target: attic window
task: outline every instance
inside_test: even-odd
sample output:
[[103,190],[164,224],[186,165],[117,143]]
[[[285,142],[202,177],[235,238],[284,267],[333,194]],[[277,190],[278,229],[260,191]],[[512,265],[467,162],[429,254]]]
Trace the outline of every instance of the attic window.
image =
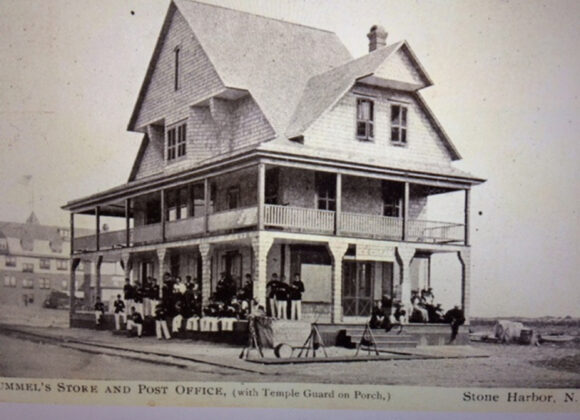
[[174,90],[178,90],[180,86],[179,80],[180,72],[180,49],[181,48],[177,47],[174,50]]
[[167,132],[167,161],[170,161],[186,155],[186,123],[170,128]]
[[391,105],[391,142],[394,144],[403,145],[407,145],[407,107],[399,105]]
[[374,102],[370,100],[366,99],[357,99],[357,130],[356,135],[359,140],[373,140],[374,136]]

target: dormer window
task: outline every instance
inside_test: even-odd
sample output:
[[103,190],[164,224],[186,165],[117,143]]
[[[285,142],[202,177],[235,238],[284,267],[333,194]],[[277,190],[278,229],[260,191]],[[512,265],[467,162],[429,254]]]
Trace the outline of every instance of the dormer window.
[[184,123],[177,126],[170,128],[167,132],[167,161],[171,161],[186,155],[186,124]]
[[407,145],[407,107],[400,105],[391,105],[391,142],[394,144],[403,145]]
[[357,131],[356,135],[359,140],[373,140],[374,136],[374,104],[372,100],[366,99],[357,99]]

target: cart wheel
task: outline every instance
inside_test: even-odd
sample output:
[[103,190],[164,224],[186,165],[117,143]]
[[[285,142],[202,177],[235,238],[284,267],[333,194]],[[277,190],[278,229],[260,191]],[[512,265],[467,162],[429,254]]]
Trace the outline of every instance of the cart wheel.
[[281,343],[274,347],[274,353],[277,358],[288,358],[292,357],[293,349],[291,345],[285,343]]

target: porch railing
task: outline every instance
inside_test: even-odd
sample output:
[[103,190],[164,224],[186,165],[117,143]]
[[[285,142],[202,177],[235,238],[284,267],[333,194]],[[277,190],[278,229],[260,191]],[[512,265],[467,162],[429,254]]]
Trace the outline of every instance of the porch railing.
[[434,243],[450,243],[463,242],[465,239],[464,225],[462,224],[412,219],[408,221],[408,240],[417,242]]
[[323,210],[308,208],[291,207],[278,205],[265,205],[264,218],[264,224],[268,226],[302,230],[307,231],[321,233],[330,233],[334,231],[335,215],[334,211]]
[[[99,236],[99,249],[109,249],[126,247],[127,243],[126,236],[126,230],[119,230],[115,231],[100,232]],[[91,251],[96,250],[96,235],[89,235],[91,236],[75,237],[74,244],[74,252],[83,251]],[[132,243],[133,230],[129,230],[130,238],[130,243]]]
[[169,239],[186,238],[193,235],[200,234],[204,232],[205,222],[205,217],[194,217],[185,219],[168,222],[166,224],[166,238]]
[[236,229],[257,225],[257,206],[252,206],[254,207],[240,208],[217,213],[210,214],[208,220],[208,227],[211,232]]
[[133,239],[134,244],[148,244],[161,242],[161,223],[151,224],[138,226],[134,228],[134,232]]
[[378,215],[364,214],[343,212],[341,216],[340,232],[348,235],[385,238],[397,240],[401,240],[403,226],[401,218],[389,217]]

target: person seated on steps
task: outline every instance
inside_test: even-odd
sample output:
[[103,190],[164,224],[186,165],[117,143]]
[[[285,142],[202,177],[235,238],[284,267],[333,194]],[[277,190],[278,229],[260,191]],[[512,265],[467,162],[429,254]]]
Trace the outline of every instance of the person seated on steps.
[[104,314],[105,310],[104,305],[99,296],[98,297],[97,295],[96,300],[94,307],[95,319],[95,323],[96,327],[100,327],[102,324]]
[[127,331],[132,332],[136,328],[138,338],[141,338],[143,329],[143,318],[141,314],[137,312],[134,306],[131,306],[131,312],[129,318],[127,322]]

